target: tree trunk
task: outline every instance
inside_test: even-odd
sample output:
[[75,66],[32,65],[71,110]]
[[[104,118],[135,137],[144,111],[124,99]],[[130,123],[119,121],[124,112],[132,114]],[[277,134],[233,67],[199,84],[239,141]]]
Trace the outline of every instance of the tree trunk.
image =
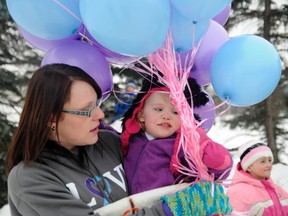
[[[265,129],[268,146],[270,147],[273,153],[274,157],[274,163],[279,163],[278,152],[276,145],[276,129],[275,131],[276,125],[276,118],[278,115],[278,111],[276,106],[277,100],[277,95],[278,93],[277,88],[274,93],[269,97],[266,100],[266,114]],[[271,24],[270,25],[271,19],[271,0],[265,0],[264,21],[264,38],[268,40],[269,42],[270,38]]]
[[279,162],[278,154],[278,150],[276,144],[276,137],[275,124],[276,126],[275,117],[276,113],[277,115],[277,110],[275,106],[275,101],[274,99],[275,97],[273,93],[266,101],[266,115],[265,128],[267,141],[268,145],[271,149],[273,153],[274,157],[274,162],[277,163]]

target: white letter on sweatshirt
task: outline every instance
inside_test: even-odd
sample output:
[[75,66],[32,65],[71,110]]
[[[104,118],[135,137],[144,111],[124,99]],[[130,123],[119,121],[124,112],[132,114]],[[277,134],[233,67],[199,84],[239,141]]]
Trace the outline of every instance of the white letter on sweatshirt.
[[[80,197],[77,189],[74,183],[70,183],[66,184],[66,186],[70,191],[73,196],[77,199],[80,199]],[[97,205],[96,199],[93,197],[90,202],[91,203],[86,204],[91,207]]]
[[121,171],[120,170],[124,171],[124,170],[121,164],[117,166],[113,169],[113,170],[117,172],[121,179],[121,181],[120,181],[116,178],[113,176],[112,176],[110,171],[103,174],[103,176],[109,179],[114,182],[114,183],[118,185],[126,192],[126,186],[124,178]]

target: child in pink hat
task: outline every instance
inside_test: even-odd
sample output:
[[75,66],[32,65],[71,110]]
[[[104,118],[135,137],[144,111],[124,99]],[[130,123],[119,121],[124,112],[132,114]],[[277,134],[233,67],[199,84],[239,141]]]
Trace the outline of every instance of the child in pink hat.
[[227,192],[230,199],[230,203],[233,208],[232,216],[240,215],[243,216],[261,215],[266,216],[270,215],[281,216],[288,216],[288,193],[279,186],[274,183],[270,177],[273,161],[273,155],[271,149],[266,145],[260,142],[254,141],[249,141],[238,148],[238,154],[240,161],[237,165],[235,173],[233,178],[232,183]]
[[[133,194],[178,183],[186,177],[179,173],[173,165],[173,160],[176,156],[180,137],[180,127],[181,123],[176,109],[172,104],[169,96],[170,90],[162,83],[161,83],[154,77],[152,81],[150,79],[144,80],[141,90],[124,116],[123,123],[123,131],[121,137],[124,156],[124,167],[128,182],[130,193]],[[196,129],[199,135],[203,162],[208,167],[208,172],[213,174],[216,179],[224,179],[229,175],[233,162],[232,158],[229,152],[225,147],[210,139],[200,127]],[[187,86],[183,92],[190,106],[192,97],[194,108],[204,106],[209,100],[207,96],[202,90],[194,78],[188,78],[188,84],[191,90],[191,93]],[[183,151],[180,151],[179,156],[181,162],[186,166]],[[195,119],[200,120],[200,117],[195,114]],[[189,182],[195,180],[189,178]]]

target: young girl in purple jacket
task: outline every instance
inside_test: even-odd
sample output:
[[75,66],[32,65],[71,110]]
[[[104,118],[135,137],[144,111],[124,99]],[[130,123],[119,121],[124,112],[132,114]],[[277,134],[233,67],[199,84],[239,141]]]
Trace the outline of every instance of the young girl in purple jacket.
[[[169,89],[164,85],[158,82],[156,77],[152,80],[148,78],[143,83],[142,88],[133,102],[131,106],[125,114],[122,123],[123,129],[121,137],[124,154],[124,167],[127,177],[130,193],[133,194],[160,187],[171,185],[179,182],[183,180],[191,182],[194,179],[187,179],[176,170],[173,161],[178,147],[181,122],[176,109],[172,104],[169,95]],[[207,166],[210,173],[213,173],[215,178],[225,179],[229,174],[233,162],[230,154],[226,148],[210,139],[202,129],[198,126],[197,131],[200,137],[201,152],[203,163]],[[189,88],[186,87],[184,93],[189,104],[191,107],[191,96],[193,99],[193,108],[203,106],[209,101],[207,96],[201,89],[195,79],[189,77],[188,82]],[[183,165],[185,163],[183,151],[177,155]],[[199,116],[195,115],[195,120],[200,120]],[[189,94],[193,91],[193,95]]]

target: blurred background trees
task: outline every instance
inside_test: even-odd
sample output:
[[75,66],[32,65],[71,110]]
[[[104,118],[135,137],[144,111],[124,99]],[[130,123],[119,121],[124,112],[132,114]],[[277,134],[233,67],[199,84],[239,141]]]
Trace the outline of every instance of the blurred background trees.
[[[229,118],[222,116],[220,121],[225,121],[231,128],[240,127],[258,131],[263,135],[263,140],[267,140],[268,145],[272,148],[275,156],[275,162],[279,162],[278,154],[284,150],[288,134],[284,124],[288,122],[288,80],[287,82],[288,71],[287,67],[288,63],[288,7],[287,0],[233,0],[231,14],[225,28],[233,36],[237,35],[237,29],[239,34],[249,33],[258,35],[270,41],[277,48],[282,60],[282,75],[281,80],[277,88],[270,97],[258,104],[247,108],[232,107],[227,115]],[[25,41],[19,33],[15,24],[12,20],[8,13],[5,0],[0,0],[0,42],[1,46],[0,55],[0,156],[0,207],[7,203],[7,177],[4,170],[6,152],[14,131],[16,127],[23,102],[27,83],[33,72],[39,66],[44,53],[33,48]],[[141,81],[141,76],[133,71],[115,66],[112,66],[114,87],[115,93],[111,93],[110,97],[103,105],[103,109],[106,115],[105,121],[108,125],[115,114],[114,106],[121,91],[125,88],[125,84],[131,79],[135,81],[136,85],[140,87]]]

